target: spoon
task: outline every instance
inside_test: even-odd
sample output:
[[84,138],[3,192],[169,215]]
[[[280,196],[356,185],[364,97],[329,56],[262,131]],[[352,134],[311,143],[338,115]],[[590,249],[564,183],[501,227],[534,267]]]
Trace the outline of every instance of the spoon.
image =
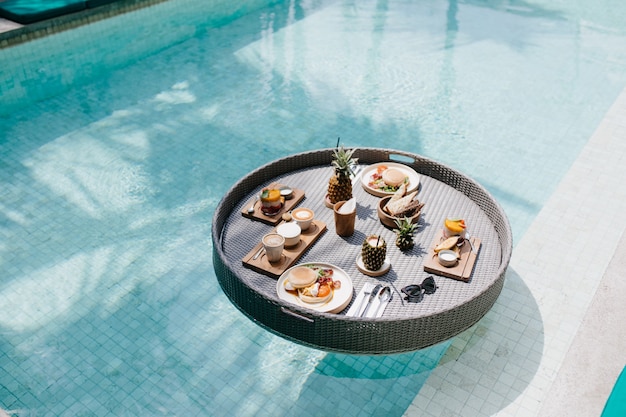
[[468,231],[467,233],[466,231],[465,235],[465,239],[469,242],[472,252],[476,253],[475,247],[474,246],[471,240],[471,237]]
[[254,213],[255,209],[256,202],[259,200],[259,196],[257,195],[255,198],[255,199],[251,205],[247,210],[247,211],[249,214]]
[[391,295],[391,290],[389,286],[385,286],[379,293],[378,298],[379,296],[379,304],[375,313],[374,317],[378,317],[379,310],[380,310],[383,305],[383,303],[387,302],[391,299],[392,293]]

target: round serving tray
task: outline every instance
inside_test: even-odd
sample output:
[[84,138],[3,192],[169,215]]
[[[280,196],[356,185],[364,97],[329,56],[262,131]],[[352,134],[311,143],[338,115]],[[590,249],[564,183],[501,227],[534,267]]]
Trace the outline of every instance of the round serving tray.
[[[480,320],[494,304],[502,289],[512,250],[512,238],[509,223],[499,204],[483,187],[470,178],[436,161],[408,152],[376,148],[358,148],[354,154],[365,173],[370,166],[400,162],[419,175],[420,200],[429,208],[421,215],[413,249],[404,252],[389,246],[387,255],[394,267],[386,275],[374,277],[361,273],[355,261],[360,252],[363,236],[380,233],[388,242],[395,239],[393,231],[382,226],[376,214],[379,198],[362,187],[354,188],[353,193],[357,203],[357,217],[354,236],[338,237],[334,228],[334,212],[325,209],[324,200],[331,171],[332,149],[323,149],[287,156],[260,167],[239,180],[224,196],[216,208],[212,225],[213,261],[216,277],[229,300],[253,322],[274,333],[294,342],[326,351],[360,354],[385,354],[412,351],[439,343],[460,333]],[[481,239],[482,244],[470,278],[467,282],[435,275],[438,288],[436,293],[419,303],[406,303],[399,297],[393,297],[380,318],[351,317],[345,314],[356,297],[352,296],[343,310],[319,311],[284,300],[276,293],[277,278],[246,267],[243,259],[273,226],[241,215],[245,207],[264,186],[272,182],[280,182],[305,192],[303,204],[315,211],[317,218],[329,227],[296,263],[302,264],[322,261],[342,269],[351,279],[356,294],[366,285],[384,280],[397,292],[404,286],[421,282],[431,273],[424,272],[424,259],[445,217],[453,213],[472,221],[472,235]]]

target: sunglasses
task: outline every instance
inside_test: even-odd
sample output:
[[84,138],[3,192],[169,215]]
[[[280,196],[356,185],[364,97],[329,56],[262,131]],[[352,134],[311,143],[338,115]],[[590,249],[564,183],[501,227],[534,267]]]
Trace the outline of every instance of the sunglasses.
[[403,287],[401,290],[405,295],[404,299],[409,302],[418,303],[423,299],[424,294],[431,294],[435,293],[437,288],[435,280],[432,276],[426,277],[421,284],[414,284]]

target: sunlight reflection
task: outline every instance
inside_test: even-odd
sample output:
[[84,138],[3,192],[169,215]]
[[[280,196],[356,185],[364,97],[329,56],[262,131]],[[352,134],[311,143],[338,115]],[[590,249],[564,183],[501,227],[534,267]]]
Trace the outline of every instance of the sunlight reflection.
[[[269,15],[259,40],[248,44],[234,53],[237,59],[258,71],[260,82],[269,87],[278,78],[287,84],[296,83],[307,92],[308,97],[324,102],[321,107],[330,112],[350,111],[375,123],[381,123],[403,114],[408,121],[416,118],[411,110],[406,108],[405,93],[406,89],[423,90],[422,85],[428,81],[417,77],[415,73],[431,64],[413,54],[407,54],[397,46],[413,42],[408,31],[399,30],[390,32],[372,31],[372,36],[363,36],[360,30],[347,31],[342,39],[332,38],[334,31],[327,27],[343,20],[333,13],[342,13],[336,9],[328,8],[317,12],[297,22],[290,13],[288,24],[275,31]],[[374,23],[383,26],[387,24],[403,28],[410,24],[402,14],[387,15],[376,10],[368,10],[374,17]],[[395,64],[399,58],[411,71],[405,72]],[[296,55],[302,66],[295,71],[293,60]],[[316,42],[310,42],[300,35],[307,33]],[[431,39],[433,45],[437,45],[437,39]],[[375,102],[366,98],[376,97]],[[346,48],[350,50],[350,54],[345,53]],[[327,97],[337,97],[329,101]],[[352,100],[348,104],[343,100]]]
[[3,288],[0,294],[0,325],[18,332],[38,330],[63,316],[67,315],[79,300],[83,302],[89,299],[84,296],[95,291],[111,259],[112,248],[103,248],[91,254],[80,254],[54,266],[35,271],[28,275],[14,280]]
[[326,356],[325,352],[306,348],[281,338],[273,337],[263,350],[258,353],[260,362],[256,371],[258,389],[268,395],[273,395],[279,392],[281,396],[296,403],[310,375],[314,373],[319,362]]
[[149,147],[147,133],[142,131],[133,131],[115,135],[115,141],[109,146],[84,132],[55,140],[38,149],[31,158],[25,161],[24,165],[31,169],[33,178],[48,186],[51,191],[70,202],[93,218],[101,218],[108,212],[122,212],[143,201],[146,195],[152,192],[150,182],[142,167],[130,161],[144,158]]
[[27,221],[26,216],[22,213],[16,210],[11,209],[11,208],[0,203],[0,212],[1,212],[11,221],[19,224],[23,226],[26,225]]
[[219,112],[219,107],[216,103],[212,105],[203,107],[198,110],[198,113],[204,121],[211,121],[215,119]]
[[164,104],[178,104],[191,103],[196,101],[196,97],[189,91],[189,82],[180,82],[173,85],[169,91],[165,91],[160,93],[155,96],[155,101]]

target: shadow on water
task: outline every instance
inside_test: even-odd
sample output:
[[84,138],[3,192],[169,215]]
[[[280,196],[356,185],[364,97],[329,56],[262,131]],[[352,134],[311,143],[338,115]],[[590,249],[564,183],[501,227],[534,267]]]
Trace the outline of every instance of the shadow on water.
[[[544,333],[541,315],[536,301],[520,276],[509,268],[502,294],[493,307],[478,323],[449,341],[415,352],[395,355],[373,356],[361,356],[338,354],[326,354],[316,367],[315,372],[309,376],[296,405],[296,409],[305,408],[321,394],[327,403],[317,405],[329,416],[342,405],[341,393],[348,393],[354,410],[345,415],[368,416],[386,415],[391,416],[401,416],[413,401],[429,401],[431,398],[421,398],[418,393],[432,373],[438,377],[428,382],[433,390],[441,390],[445,384],[446,393],[452,398],[464,398],[478,386],[486,386],[508,400],[513,400],[523,393],[529,385],[539,368],[544,348]],[[457,415],[491,416],[510,403],[504,401],[499,407],[488,403],[480,412],[473,408],[455,410]],[[446,378],[457,382],[455,386],[444,382]]]

